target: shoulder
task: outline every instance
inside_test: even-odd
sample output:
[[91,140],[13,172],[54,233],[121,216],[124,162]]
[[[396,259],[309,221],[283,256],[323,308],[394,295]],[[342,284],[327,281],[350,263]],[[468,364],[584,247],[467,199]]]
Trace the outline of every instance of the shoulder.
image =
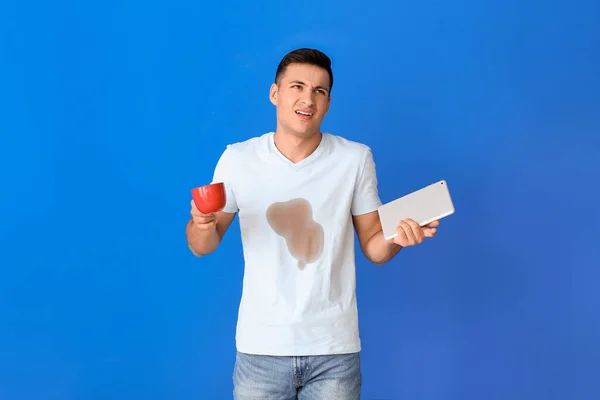
[[260,136],[250,138],[246,140],[238,142],[233,142],[226,145],[221,154],[220,159],[220,163],[227,163],[231,165],[242,165],[254,159],[262,153],[268,150],[269,140],[271,133],[267,133]]
[[232,155],[236,155],[255,154],[260,151],[268,145],[272,133],[266,133],[259,136],[250,138],[246,140],[238,142],[231,143],[226,145],[225,151]]
[[363,143],[351,140],[341,136],[328,133],[326,133],[327,140],[330,142],[330,149],[332,153],[348,158],[352,158],[361,163],[365,161],[366,158],[372,156],[372,151],[370,147]]

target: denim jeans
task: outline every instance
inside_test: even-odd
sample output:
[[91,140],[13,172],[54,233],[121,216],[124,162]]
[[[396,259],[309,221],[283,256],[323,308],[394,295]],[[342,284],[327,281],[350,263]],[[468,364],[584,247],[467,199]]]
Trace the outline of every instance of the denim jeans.
[[329,400],[359,400],[362,383],[362,376],[360,366],[360,358],[358,353],[337,355],[311,356],[298,356],[294,357],[251,355],[237,352],[233,378],[235,400]]

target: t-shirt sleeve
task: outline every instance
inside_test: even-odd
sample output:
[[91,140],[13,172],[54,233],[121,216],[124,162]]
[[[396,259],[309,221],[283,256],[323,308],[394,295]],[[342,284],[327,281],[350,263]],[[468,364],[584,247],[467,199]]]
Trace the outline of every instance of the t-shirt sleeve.
[[376,173],[376,168],[371,149],[367,148],[363,157],[362,171],[360,172],[355,186],[354,195],[351,208],[352,215],[360,215],[376,211],[378,207],[382,204],[378,192],[378,183]]
[[226,204],[223,210],[225,212],[232,213],[236,213],[238,210],[237,202],[235,197],[234,188],[234,179],[236,171],[236,164],[230,146],[227,146],[219,159],[215,168],[212,183],[223,182],[226,190]]

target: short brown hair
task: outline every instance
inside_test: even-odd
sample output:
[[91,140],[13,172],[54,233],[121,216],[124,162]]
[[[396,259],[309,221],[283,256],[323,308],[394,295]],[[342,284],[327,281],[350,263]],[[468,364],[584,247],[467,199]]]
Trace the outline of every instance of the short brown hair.
[[330,58],[320,50],[307,48],[301,48],[292,51],[285,55],[277,67],[275,78],[275,83],[278,84],[282,74],[284,73],[287,67],[291,64],[311,64],[323,68],[328,72],[330,79],[330,86],[329,90],[331,91],[333,84],[333,75]]

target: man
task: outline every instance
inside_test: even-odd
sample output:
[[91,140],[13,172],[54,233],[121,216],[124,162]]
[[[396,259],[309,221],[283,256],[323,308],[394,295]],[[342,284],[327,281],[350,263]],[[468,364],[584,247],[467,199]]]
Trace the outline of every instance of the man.
[[215,251],[236,214],[239,218],[245,262],[244,280],[236,334],[237,355],[234,372],[234,398],[239,399],[359,399],[361,390],[360,351],[355,285],[354,229],[364,255],[374,263],[380,265],[392,259],[402,248],[422,243],[425,238],[434,236],[439,222],[423,228],[411,220],[399,221],[397,237],[390,241],[384,238],[377,211],[380,202],[374,161],[369,146],[320,132],[321,123],[329,108],[333,78],[330,59],[319,50],[299,49],[288,53],[280,62],[270,92],[270,100],[276,107],[277,131],[227,146],[217,164],[213,182],[225,182],[227,202],[223,212],[203,216],[191,201],[191,217],[186,229],[188,244],[194,255],[202,256]]

